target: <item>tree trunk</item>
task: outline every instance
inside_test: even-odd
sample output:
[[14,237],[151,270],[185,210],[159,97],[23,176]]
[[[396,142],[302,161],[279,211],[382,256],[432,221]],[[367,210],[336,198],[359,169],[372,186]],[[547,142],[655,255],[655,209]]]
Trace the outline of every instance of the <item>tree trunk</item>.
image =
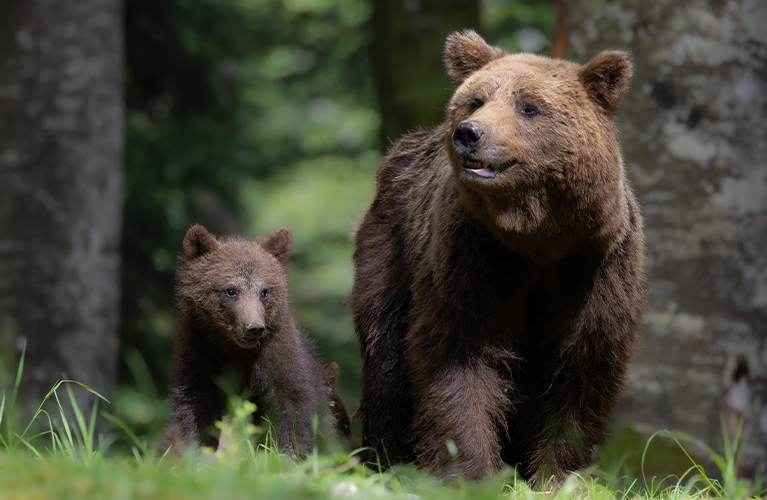
[[444,108],[453,91],[452,85],[445,73],[441,55],[447,35],[454,31],[467,28],[479,30],[479,0],[373,0],[372,25],[373,29],[372,60],[382,117],[381,130],[382,144],[385,148],[403,134],[421,127],[431,127],[443,120]]
[[0,336],[15,346],[16,360],[26,342],[26,356],[21,395],[35,406],[62,374],[107,393],[114,385],[118,346],[119,250],[123,141],[121,1],[117,0],[0,0],[0,206]]
[[767,470],[767,119],[767,3],[762,0],[683,0],[672,2],[573,0],[567,9],[572,55],[582,62],[604,48],[624,48],[633,53],[636,72],[632,86],[619,112],[627,170],[642,204],[646,227],[650,296],[642,323],[643,346],[633,365],[625,400],[618,412],[618,422],[631,422],[641,430],[669,429],[689,432],[720,451],[724,440],[719,415],[745,416],[748,441],[743,472]]

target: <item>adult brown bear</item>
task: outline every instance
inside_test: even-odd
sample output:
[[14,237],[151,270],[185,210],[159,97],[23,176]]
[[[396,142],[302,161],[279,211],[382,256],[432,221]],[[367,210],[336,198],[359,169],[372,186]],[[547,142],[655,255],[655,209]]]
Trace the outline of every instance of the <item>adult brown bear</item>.
[[[377,172],[377,193],[356,234],[355,279],[351,303],[364,361],[364,387],[359,412],[363,430],[363,445],[376,449],[383,464],[413,461],[446,477],[461,473],[472,480],[485,477],[507,461],[532,483],[554,475],[560,482],[569,472],[590,464],[592,446],[603,436],[609,416],[623,386],[645,294],[642,220],[624,173],[614,112],[630,81],[632,66],[627,53],[605,50],[584,66],[529,54],[512,54],[488,45],[474,31],[464,31],[448,37],[444,55],[447,71],[457,87],[440,126],[406,135],[392,146]],[[446,444],[451,439],[457,447],[460,471],[456,471]]]

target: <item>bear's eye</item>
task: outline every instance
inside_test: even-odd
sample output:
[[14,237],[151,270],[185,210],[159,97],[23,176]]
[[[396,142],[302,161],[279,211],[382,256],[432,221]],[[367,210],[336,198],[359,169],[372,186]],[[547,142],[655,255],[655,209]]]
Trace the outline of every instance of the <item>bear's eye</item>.
[[261,300],[265,300],[268,298],[269,294],[269,289],[267,288],[265,288],[261,290],[260,295]]
[[540,114],[538,107],[533,104],[527,103],[520,103],[516,106],[519,113],[525,116],[531,117]]
[[469,107],[472,112],[473,112],[480,108],[484,105],[484,101],[481,97],[477,96],[475,96],[470,100]]
[[234,287],[229,287],[225,288],[224,293],[227,297],[232,298],[237,297],[238,293],[237,289]]

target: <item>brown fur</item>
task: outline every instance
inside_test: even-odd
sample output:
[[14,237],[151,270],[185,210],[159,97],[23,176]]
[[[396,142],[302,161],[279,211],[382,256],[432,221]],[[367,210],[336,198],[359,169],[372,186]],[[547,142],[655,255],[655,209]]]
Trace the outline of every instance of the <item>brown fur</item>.
[[249,240],[238,238],[217,239],[200,225],[194,225],[184,239],[184,258],[177,272],[178,332],[171,376],[170,400],[173,418],[159,440],[158,448],[162,454],[170,444],[193,444],[217,448],[218,440],[211,431],[216,420],[221,420],[226,413],[227,397],[220,385],[222,379],[236,391],[245,389],[248,398],[257,405],[257,416],[267,416],[275,429],[279,450],[295,458],[311,453],[313,443],[312,419],[316,413],[320,418],[320,430],[329,435],[339,412],[330,404],[339,396],[320,362],[313,344],[294,319],[289,303],[287,265],[293,238],[287,228],[281,228],[271,236]]
[[325,369],[326,373],[329,398],[329,402],[330,410],[334,417],[338,434],[344,438],[347,450],[352,451],[359,448],[359,444],[351,430],[351,416],[343,398],[336,387],[336,383],[340,374],[340,366],[335,362],[331,362]]
[[[553,474],[558,480],[589,464],[592,446],[603,436],[610,412],[618,399],[635,343],[635,328],[645,297],[642,220],[624,173],[613,110],[627,88],[631,73],[630,59],[622,52],[603,52],[585,66],[528,54],[510,54],[489,46],[474,32],[461,32],[448,38],[444,60],[457,87],[441,126],[406,135],[393,145],[377,171],[377,194],[356,234],[355,279],[351,303],[364,361],[364,388],[358,414],[363,426],[363,445],[376,449],[384,462],[414,461],[449,478],[459,472],[472,479],[484,478],[505,462],[518,466],[523,476],[534,482]],[[461,471],[454,471],[446,445],[449,439],[456,443]]]

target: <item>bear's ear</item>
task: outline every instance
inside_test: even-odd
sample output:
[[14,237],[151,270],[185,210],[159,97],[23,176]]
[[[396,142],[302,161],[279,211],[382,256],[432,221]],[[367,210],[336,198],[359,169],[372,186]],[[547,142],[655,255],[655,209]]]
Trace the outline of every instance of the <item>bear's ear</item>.
[[444,50],[443,58],[447,73],[456,86],[460,85],[465,79],[491,61],[506,56],[507,52],[500,48],[490,46],[474,30],[465,30],[452,33],[447,38]]
[[213,235],[206,230],[202,225],[194,224],[188,231],[183,241],[184,256],[184,260],[189,261],[208,253],[218,248],[220,244]]
[[609,113],[615,110],[621,98],[627,90],[633,73],[633,66],[629,54],[622,51],[603,51],[597,55],[588,63],[579,70],[578,77],[589,95]]
[[331,386],[335,386],[339,377],[340,373],[340,366],[335,362],[330,362],[325,368],[325,373],[327,377],[328,382]]
[[263,243],[263,247],[284,265],[286,265],[292,248],[292,234],[288,228],[282,227],[276,231]]

